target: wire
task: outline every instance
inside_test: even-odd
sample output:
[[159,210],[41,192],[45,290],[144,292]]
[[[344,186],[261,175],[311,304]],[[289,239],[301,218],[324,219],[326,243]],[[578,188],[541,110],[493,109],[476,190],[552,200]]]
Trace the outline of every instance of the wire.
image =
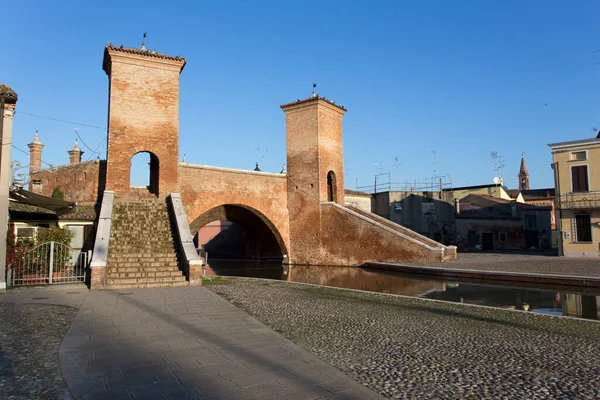
[[[25,151],[14,145],[12,145],[12,147],[21,152],[27,155],[28,156],[30,156],[30,153]],[[53,165],[42,160],[40,160],[40,162],[49,166],[50,167],[54,166]]]
[[90,151],[95,153],[95,150],[92,150],[83,140],[79,134],[77,130],[78,129],[74,129],[75,132],[77,136],[80,140],[83,145],[89,150],[90,150]]
[[99,129],[106,129],[106,127],[102,127],[88,124],[85,124],[77,122],[69,121],[56,118],[42,116],[34,114],[22,112],[23,111],[16,111],[15,113],[31,116],[38,118],[51,120],[66,123],[82,126]]

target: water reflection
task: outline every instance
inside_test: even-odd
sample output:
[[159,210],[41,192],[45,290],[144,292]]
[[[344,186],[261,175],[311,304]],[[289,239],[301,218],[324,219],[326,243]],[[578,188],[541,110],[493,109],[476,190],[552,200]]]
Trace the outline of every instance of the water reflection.
[[211,267],[218,275],[231,276],[256,277],[322,285],[327,286],[410,296],[512,309],[517,309],[535,313],[580,317],[590,319],[600,319],[600,292],[582,293],[570,288],[556,288],[549,289],[539,285],[531,285],[527,287],[496,284],[483,284],[470,281],[450,282],[433,277],[414,274],[403,274],[357,267],[299,266],[284,266],[279,262],[211,260]]

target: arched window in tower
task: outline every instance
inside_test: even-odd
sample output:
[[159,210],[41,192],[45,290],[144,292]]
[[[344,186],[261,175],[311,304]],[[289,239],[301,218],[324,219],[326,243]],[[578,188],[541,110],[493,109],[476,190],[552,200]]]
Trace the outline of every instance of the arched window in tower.
[[327,176],[327,200],[331,202],[337,202],[337,196],[336,177],[334,172],[330,170]]
[[131,158],[130,179],[130,186],[136,188],[145,188],[152,194],[158,195],[159,169],[159,161],[157,156],[149,152],[138,152]]
[[521,188],[522,190],[526,190],[527,188],[526,178],[522,178],[521,181]]

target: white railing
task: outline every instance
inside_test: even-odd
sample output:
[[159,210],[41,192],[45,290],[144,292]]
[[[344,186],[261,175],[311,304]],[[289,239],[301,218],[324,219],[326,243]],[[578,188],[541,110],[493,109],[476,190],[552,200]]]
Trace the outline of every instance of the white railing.
[[40,244],[16,258],[15,262],[10,264],[7,269],[7,286],[14,286],[85,282],[88,265],[89,255],[85,252],[71,248],[64,244],[52,241]]

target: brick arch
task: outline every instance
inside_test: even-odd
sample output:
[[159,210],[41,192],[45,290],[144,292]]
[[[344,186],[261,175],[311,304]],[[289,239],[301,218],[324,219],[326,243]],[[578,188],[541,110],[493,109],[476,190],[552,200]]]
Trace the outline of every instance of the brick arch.
[[131,168],[133,159],[136,155],[145,153],[149,155],[150,159],[149,172],[149,183],[148,185],[150,193],[154,194],[158,196],[160,186],[159,182],[160,178],[160,160],[158,156],[153,152],[149,150],[139,150],[132,154],[130,158],[129,169],[129,176],[130,182],[132,173]]
[[241,225],[251,233],[253,238],[266,239],[265,234],[270,234],[277,244],[282,255],[288,257],[289,253],[283,237],[275,225],[261,212],[251,207],[240,204],[224,204],[212,208],[195,217],[189,225],[192,233],[197,232],[200,228],[213,221],[218,220],[226,220]]

